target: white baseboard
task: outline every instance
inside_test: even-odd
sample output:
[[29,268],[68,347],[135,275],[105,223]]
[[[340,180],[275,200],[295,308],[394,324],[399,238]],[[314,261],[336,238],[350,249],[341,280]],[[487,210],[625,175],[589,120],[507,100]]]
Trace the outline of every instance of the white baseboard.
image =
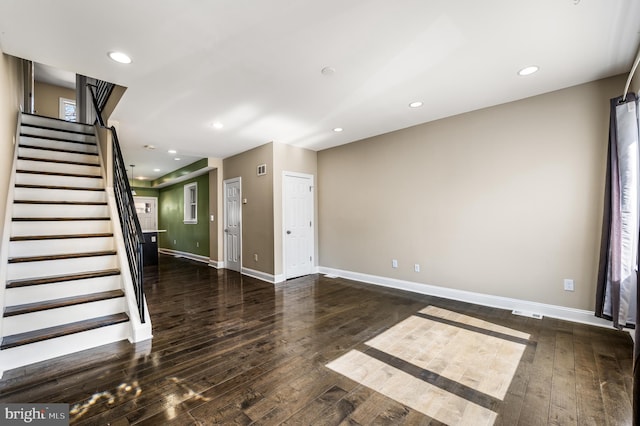
[[208,256],[197,255],[197,254],[175,250],[164,248],[159,248],[159,252],[163,254],[170,255],[177,257],[181,257],[196,261],[205,263],[209,264],[210,260]]
[[261,271],[257,271],[246,267],[242,267],[241,273],[243,274],[269,283],[274,284],[284,281],[284,275],[275,275],[266,273]]
[[517,310],[526,312],[539,313],[545,316],[585,324],[608,328],[612,328],[612,322],[596,317],[593,312],[578,309],[523,300],[466,291],[378,276],[320,266],[318,269],[319,273],[332,275],[364,283],[372,284],[396,289],[470,303],[491,307],[510,310]]
[[225,267],[225,262],[223,261],[218,261],[211,259],[209,259],[208,264],[209,266],[214,268],[217,269],[224,269]]

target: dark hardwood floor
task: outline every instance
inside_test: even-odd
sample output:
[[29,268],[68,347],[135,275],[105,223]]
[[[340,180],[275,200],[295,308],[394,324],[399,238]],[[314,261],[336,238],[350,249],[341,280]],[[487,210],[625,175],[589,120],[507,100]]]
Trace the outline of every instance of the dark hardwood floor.
[[[627,333],[545,318],[541,320],[515,316],[510,312],[315,275],[289,281],[277,286],[186,260],[160,256],[160,266],[147,269],[145,279],[149,310],[153,322],[154,340],[136,345],[122,342],[6,372],[0,383],[0,402],[68,402],[72,409],[71,424],[85,425],[249,424],[334,425],[381,424],[438,425],[443,423],[411,407],[409,403],[392,399],[384,389],[379,392],[326,367],[350,352],[396,364],[383,370],[405,369],[412,376],[405,386],[442,386],[446,394],[469,395],[496,415],[495,425],[630,425],[632,416],[630,406],[632,342]],[[492,397],[405,361],[364,344],[415,315],[433,319],[441,328],[461,326],[469,332],[483,334],[483,321],[505,327],[485,333],[513,340],[523,348],[504,398]],[[465,326],[460,319],[444,319],[418,312],[430,306],[459,313],[473,323]]]

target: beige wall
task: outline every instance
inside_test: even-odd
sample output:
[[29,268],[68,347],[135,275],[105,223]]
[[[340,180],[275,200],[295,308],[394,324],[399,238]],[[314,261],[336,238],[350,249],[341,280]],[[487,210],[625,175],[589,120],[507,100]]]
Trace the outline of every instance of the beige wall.
[[[6,205],[7,195],[12,167],[17,126],[18,116],[22,103],[22,70],[21,61],[17,58],[4,54],[0,50],[0,216],[4,220]],[[2,239],[3,225],[0,225],[0,242]]]
[[210,251],[209,258],[216,262],[222,262],[224,258],[223,247],[224,247],[223,236],[223,201],[222,197],[223,193],[223,160],[216,158],[208,158],[208,166],[213,168],[209,173],[209,214],[214,216],[213,222],[208,218],[210,225]]
[[[282,214],[283,202],[283,187],[282,176],[284,171],[308,174],[314,176],[314,182],[317,182],[317,152],[284,144],[274,143],[274,171],[273,175],[274,187],[274,245],[275,275],[279,275],[284,273],[283,257],[283,218]],[[318,243],[317,226],[314,226],[315,232],[314,265],[317,265]],[[314,200],[316,223],[318,218],[317,209],[317,191],[314,191],[315,198]]]
[[59,97],[75,100],[76,96],[75,90],[49,84],[36,81],[34,89],[34,101],[36,114],[54,118],[59,118]]
[[[601,226],[610,97],[620,96],[625,76],[620,76],[437,121],[319,152],[318,162],[320,265],[329,267],[469,291],[583,309],[593,309]],[[575,292],[563,292],[563,278],[575,279]],[[399,268],[391,269],[391,260],[399,260]],[[421,273],[414,272],[414,263],[421,264]]]
[[[269,143],[223,160],[223,172],[225,180],[241,176],[241,184],[242,198],[247,200],[247,203],[242,205],[242,265],[247,268],[269,274],[274,274],[274,250],[273,181],[272,177],[273,169],[273,144]],[[267,164],[267,176],[257,176],[256,167],[261,164]],[[258,261],[254,261],[254,254],[258,254]]]

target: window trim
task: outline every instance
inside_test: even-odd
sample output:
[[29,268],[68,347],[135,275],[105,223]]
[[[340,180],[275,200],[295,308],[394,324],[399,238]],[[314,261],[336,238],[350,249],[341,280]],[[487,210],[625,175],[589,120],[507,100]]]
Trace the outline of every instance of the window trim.
[[[70,99],[62,97],[59,97],[59,118],[63,120],[73,122],[77,122],[78,118],[77,117],[78,112],[77,109],[77,103],[75,99]],[[66,119],[65,110],[65,104],[73,104],[75,108],[76,114],[76,120],[74,121],[68,120]]]
[[[192,182],[192,183],[184,185],[184,224],[197,224],[198,196],[197,182]],[[191,197],[193,193],[193,199]]]

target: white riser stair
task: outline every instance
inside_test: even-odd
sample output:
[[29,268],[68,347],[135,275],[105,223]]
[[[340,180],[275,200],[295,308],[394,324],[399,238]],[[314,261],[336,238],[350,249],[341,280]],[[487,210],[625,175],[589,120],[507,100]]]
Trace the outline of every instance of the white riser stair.
[[65,238],[26,240],[15,240],[10,242],[9,249],[9,258],[34,256],[55,255],[78,253],[83,253],[93,251],[115,251],[115,243],[113,237],[108,234],[102,234],[106,236],[100,236],[77,238]]
[[39,204],[38,209],[34,209],[33,204],[23,203],[16,203],[13,208],[13,212],[14,218],[36,218],[41,219],[67,217],[68,218],[78,218],[99,217],[97,218],[109,217],[109,210],[107,205],[103,204],[79,204],[75,205],[55,204]]
[[106,203],[106,194],[104,190],[86,189],[63,189],[59,186],[55,185],[51,185],[51,187],[40,187],[36,188],[30,187],[24,187],[16,185],[14,194],[15,200],[53,201],[57,201],[96,202]]
[[45,260],[29,262],[12,263],[8,264],[7,279],[11,281],[16,280],[37,278],[44,274],[48,275],[62,275],[68,273],[72,274],[89,272],[99,270],[113,269],[118,267],[117,259],[115,253],[107,255],[98,255],[85,257],[66,259]]
[[14,222],[12,228],[11,237],[39,235],[45,236],[52,235],[67,235],[71,234],[76,235],[84,234],[107,233],[112,232],[112,223],[108,220],[65,221],[60,222],[43,220],[35,222]]
[[79,132],[93,135],[94,129],[92,125],[70,122],[59,120],[52,120],[51,118],[29,114],[22,114],[22,120],[23,128],[21,133],[25,133],[25,129],[28,133],[29,126],[38,126],[42,128],[52,128],[53,125],[56,130],[65,130],[76,133]]
[[6,289],[5,298],[5,302],[7,306],[19,305],[44,301],[88,294],[92,292],[102,292],[122,289],[121,288],[120,276],[116,273],[119,271],[114,270],[114,275],[78,280],[71,280],[55,283],[25,286]]
[[[121,290],[117,290],[112,293],[119,293],[115,298],[93,302],[83,303],[55,309],[50,309],[34,312],[25,313],[13,316],[7,316],[6,310],[3,325],[3,332],[9,335],[18,334],[55,326],[63,325],[72,322],[82,321],[97,317],[108,315],[114,312],[122,312],[125,310],[123,294]],[[94,294],[102,295],[99,292]]]
[[57,150],[72,150],[78,152],[83,152],[89,154],[97,154],[98,152],[97,146],[93,143],[84,143],[80,142],[71,144],[67,141],[60,141],[53,139],[47,139],[38,137],[24,136],[20,136],[20,146],[28,146],[46,148]]
[[21,136],[34,136],[49,139],[66,141],[77,142],[95,143],[95,135],[93,135],[64,131],[65,130],[48,129],[23,125],[21,131]]
[[109,217],[109,210],[107,205],[103,204],[81,204],[75,205],[53,204],[39,204],[39,209],[34,209],[32,204],[22,203],[16,203],[13,207],[13,214],[14,218],[56,218],[63,217],[76,218],[99,217]]
[[11,225],[3,311],[0,350],[0,375],[3,370],[131,337],[131,329],[113,228],[117,223],[111,218],[93,126],[23,114],[13,193],[14,202],[11,207]]
[[17,163],[17,170],[33,170],[41,172],[48,172],[68,174],[83,175],[100,176],[101,172],[100,167],[93,165],[89,166],[85,165],[79,165],[64,163],[57,163],[44,161],[26,160],[18,158]]
[[45,148],[39,148],[23,147],[21,146],[18,150],[18,155],[20,158],[43,159],[50,161],[62,161],[92,165],[99,165],[99,159],[97,154],[80,154],[70,150],[66,151],[58,151]]
[[24,172],[17,170],[15,183],[21,185],[32,185],[45,186],[54,181],[57,186],[61,186],[79,188],[104,188],[104,183],[102,178],[65,175],[54,175],[42,173]]

